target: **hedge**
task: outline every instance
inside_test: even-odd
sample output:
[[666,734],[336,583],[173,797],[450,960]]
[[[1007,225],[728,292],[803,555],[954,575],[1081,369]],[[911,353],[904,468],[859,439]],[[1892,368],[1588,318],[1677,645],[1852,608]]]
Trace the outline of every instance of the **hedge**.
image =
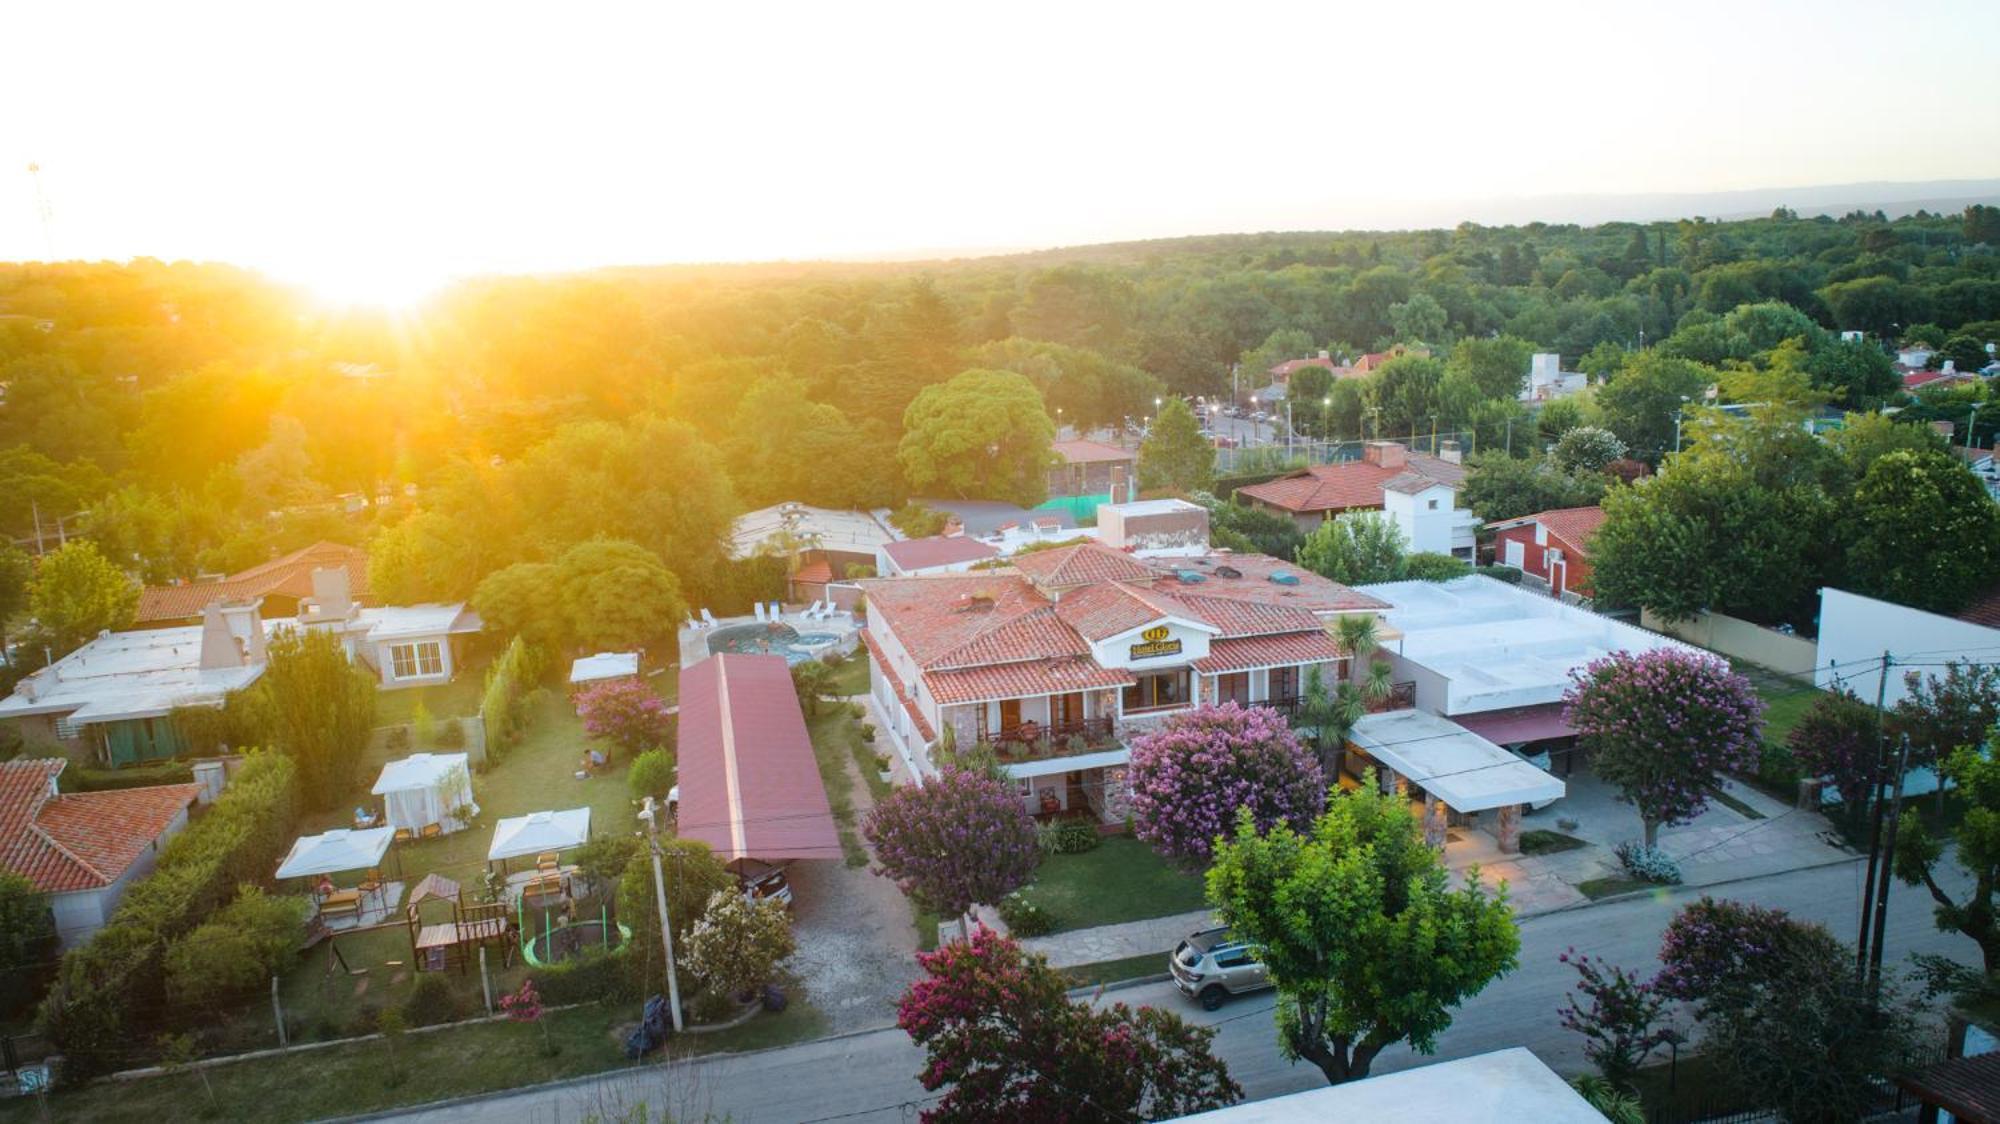
[[544,1004],[557,1005],[638,999],[643,994],[637,974],[628,967],[629,954],[623,947],[608,952],[599,947],[586,947],[569,959],[536,970],[530,974]]
[[147,1030],[166,1021],[164,954],[171,940],[194,929],[231,899],[240,883],[263,884],[290,844],[298,806],[295,763],[281,754],[253,751],[214,805],[169,843],[153,873],[131,885],[105,928],[63,956],[55,983],[40,1010],[41,1028],[64,1056],[64,1077],[75,1080],[122,1067]]
[[191,783],[194,778],[190,765],[184,762],[166,762],[155,765],[109,770],[84,768],[72,765],[61,773],[60,786],[64,792],[77,793],[126,789],[138,787]]
[[526,724],[527,714],[526,698],[542,671],[542,662],[538,654],[520,637],[515,637],[488,668],[480,713],[486,737],[486,755],[489,764],[496,764],[520,738]]

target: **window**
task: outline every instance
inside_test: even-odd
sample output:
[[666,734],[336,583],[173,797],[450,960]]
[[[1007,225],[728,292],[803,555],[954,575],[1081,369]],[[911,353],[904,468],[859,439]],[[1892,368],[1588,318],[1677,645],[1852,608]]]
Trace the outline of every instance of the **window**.
[[1268,673],[1268,698],[1274,700],[1287,700],[1299,695],[1299,672],[1296,666],[1272,667]]
[[1185,669],[1142,675],[1132,684],[1123,689],[1123,709],[1128,712],[1167,708],[1186,704],[1189,700],[1188,673]]
[[1438,499],[1432,499],[1427,502],[1428,506],[1428,510],[1438,510]]
[[437,640],[414,643],[391,645],[391,676],[396,679],[437,676],[443,674],[441,644]]
[[1218,676],[1216,681],[1218,701],[1223,702],[1232,701],[1245,706],[1249,705],[1249,672],[1238,672]]

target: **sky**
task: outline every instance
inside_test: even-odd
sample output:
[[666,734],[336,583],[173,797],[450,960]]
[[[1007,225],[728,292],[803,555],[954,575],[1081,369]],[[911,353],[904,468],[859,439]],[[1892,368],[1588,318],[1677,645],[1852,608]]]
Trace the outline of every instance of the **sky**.
[[1476,202],[1578,194],[1679,192],[2000,176],[2000,87],[1978,65],[1949,66],[1956,45],[2000,42],[2000,4],[1988,0],[1762,3],[1174,3],[526,4],[107,4],[70,0],[12,9],[0,79],[0,260],[178,258],[239,262],[342,298],[395,303],[462,275],[664,262],[918,256],[1248,230],[1368,228],[1434,224]]

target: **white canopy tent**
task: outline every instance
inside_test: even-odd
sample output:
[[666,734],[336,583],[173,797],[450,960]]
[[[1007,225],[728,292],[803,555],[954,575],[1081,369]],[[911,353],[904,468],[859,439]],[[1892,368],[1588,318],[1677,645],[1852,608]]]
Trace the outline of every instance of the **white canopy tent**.
[[558,852],[582,845],[589,840],[590,807],[583,807],[559,811],[544,811],[498,821],[488,856],[490,862],[553,851]]
[[325,875],[354,870],[365,870],[378,867],[392,840],[393,830],[387,827],[361,830],[333,829],[319,835],[303,837],[297,840],[275,874],[280,879]]
[[451,815],[455,809],[470,808],[470,814],[477,814],[471,783],[468,754],[441,754],[419,753],[386,764],[371,792],[384,798],[387,825],[417,833],[434,823],[448,834],[469,825]]
[[569,681],[572,685],[581,685],[622,678],[637,678],[639,670],[639,652],[622,652],[618,653],[601,653],[574,659]]

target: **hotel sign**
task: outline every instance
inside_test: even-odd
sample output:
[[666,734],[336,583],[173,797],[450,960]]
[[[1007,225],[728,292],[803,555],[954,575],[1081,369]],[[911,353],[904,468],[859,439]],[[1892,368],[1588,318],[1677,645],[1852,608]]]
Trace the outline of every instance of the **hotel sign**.
[[1146,630],[1141,634],[1140,641],[1130,647],[1130,660],[1140,660],[1176,656],[1182,654],[1182,640],[1170,637],[1170,629],[1165,625],[1158,625]]

